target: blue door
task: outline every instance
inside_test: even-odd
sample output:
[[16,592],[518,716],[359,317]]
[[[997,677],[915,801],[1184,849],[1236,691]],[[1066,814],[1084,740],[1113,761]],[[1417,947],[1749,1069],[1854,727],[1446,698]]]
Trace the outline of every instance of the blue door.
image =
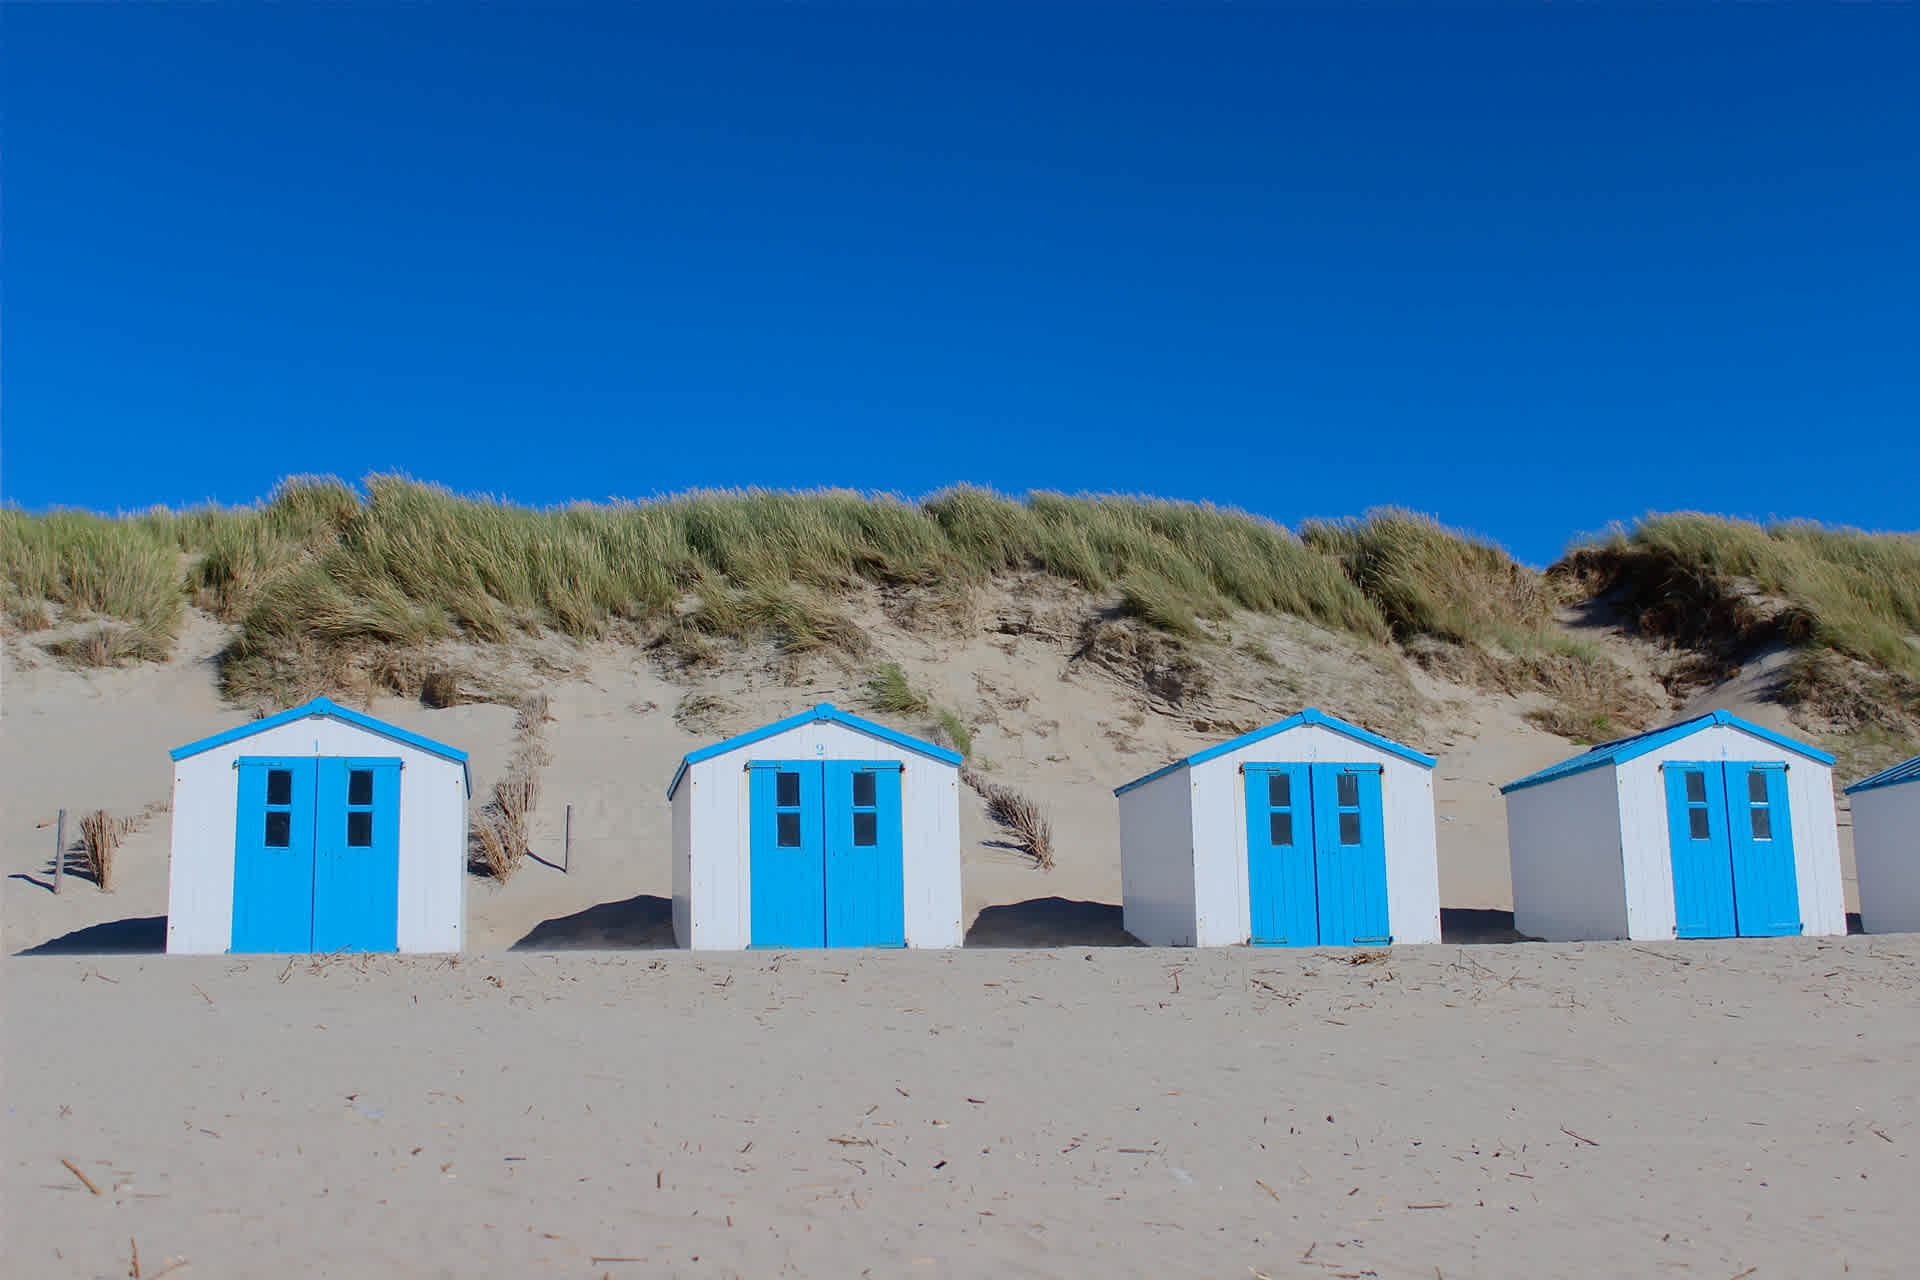
[[822,947],[826,945],[825,850],[821,793],[824,777],[821,762],[753,762],[749,767],[751,868],[750,877],[751,946],[759,947]]
[[1314,945],[1319,941],[1317,876],[1315,864],[1310,765],[1275,765],[1246,768],[1245,780],[1248,829],[1250,938],[1257,945],[1294,946]]
[[776,761],[749,764],[751,945],[755,948],[904,946],[904,911],[901,774],[898,762]]
[[1245,768],[1245,791],[1248,828],[1250,935],[1254,944],[1294,946],[1329,945],[1384,945],[1391,941],[1387,901],[1381,772],[1377,765],[1337,764],[1260,764]]
[[1801,932],[1785,769],[1777,765],[1740,762],[1674,762],[1665,766],[1677,936],[1684,938],[1793,935]]
[[1386,945],[1390,940],[1384,843],[1381,771],[1378,766],[1315,764],[1313,770],[1315,864],[1320,903],[1319,920],[1320,942],[1324,945]]
[[824,763],[826,945],[832,947],[899,947],[905,945],[901,793],[901,770],[897,764],[835,761]]
[[1740,936],[1795,936],[1802,931],[1792,839],[1786,769],[1777,765],[1728,763],[1725,767],[1736,923]]
[[315,847],[315,759],[242,758],[238,763],[238,799],[230,949],[234,952],[305,952],[312,948]]
[[231,949],[235,953],[393,950],[397,944],[399,795],[401,763],[397,758],[244,758],[238,762],[238,796]]
[[326,758],[318,761],[312,947],[313,951],[391,951],[397,946],[400,761],[393,759]]

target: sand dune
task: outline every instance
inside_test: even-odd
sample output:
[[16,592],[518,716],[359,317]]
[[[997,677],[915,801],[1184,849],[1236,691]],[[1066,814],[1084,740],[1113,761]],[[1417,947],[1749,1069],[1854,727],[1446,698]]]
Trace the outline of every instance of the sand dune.
[[[1235,731],[1284,717],[1309,702],[1337,708],[1440,756],[1436,777],[1442,905],[1452,909],[1510,908],[1504,808],[1497,786],[1579,749],[1525,720],[1536,698],[1498,694],[1371,661],[1346,641],[1288,619],[1246,621],[1278,663],[1257,664],[1230,651],[1206,690],[1170,703],[1129,673],[1086,659],[1071,632],[1032,601],[1011,596],[970,631],[930,633],[900,627],[874,605],[861,614],[877,649],[936,704],[955,709],[973,728],[973,766],[1037,798],[1053,816],[1057,866],[1043,873],[1007,843],[972,792],[963,792],[965,915],[990,911],[985,935],[1036,945],[1061,934],[1036,916],[1048,902],[1118,905],[1120,879],[1114,786]],[[461,656],[551,696],[550,751],[530,862],[507,886],[475,879],[469,888],[469,949],[628,945],[653,941],[658,928],[647,902],[671,895],[665,784],[685,751],[823,701],[867,712],[867,669],[755,653],[688,676],[670,676],[640,650],[552,643],[525,650],[472,651]],[[248,710],[221,702],[213,658],[230,633],[196,613],[170,663],[76,673],[13,641],[0,698],[0,800],[8,878],[0,886],[0,939],[10,952],[43,946],[128,948],[142,936],[136,923],[165,915],[170,748],[246,721]],[[150,816],[121,849],[113,894],[79,881],[57,899],[47,889],[58,808]],[[478,793],[500,776],[511,750],[512,709],[483,703],[436,710],[381,696],[366,704],[378,716],[468,750]],[[1734,710],[1789,729],[1782,710],[1764,700],[1765,682],[1752,676],[1726,690]],[[1843,809],[1842,848],[1850,910],[1854,907],[1850,840]],[[1630,644],[1603,635],[1622,663],[1647,662]],[[573,807],[572,849],[562,849],[566,806]]]

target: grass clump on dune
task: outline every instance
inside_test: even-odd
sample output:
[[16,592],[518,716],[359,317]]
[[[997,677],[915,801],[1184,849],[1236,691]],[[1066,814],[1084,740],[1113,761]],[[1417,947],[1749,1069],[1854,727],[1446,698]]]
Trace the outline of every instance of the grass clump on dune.
[[976,488],[952,488],[921,502],[845,491],[692,493],[653,501],[532,509],[391,476],[373,476],[358,491],[326,477],[290,479],[259,507],[150,512],[126,519],[10,512],[4,528],[12,606],[29,615],[37,600],[97,599],[81,590],[98,561],[135,566],[138,591],[123,587],[98,611],[117,618],[163,618],[170,638],[184,595],[241,629],[225,666],[229,691],[265,692],[319,652],[404,648],[456,636],[489,643],[549,629],[584,639],[618,623],[647,623],[692,655],[714,639],[770,638],[789,651],[828,648],[861,654],[865,637],[841,612],[844,594],[864,584],[970,592],[996,572],[1037,570],[1122,599],[1124,607],[1167,629],[1192,632],[1197,617],[1221,618],[1235,609],[1298,614],[1322,625],[1379,640],[1389,635],[1379,611],[1339,567],[1269,520],[1202,504],[1038,493],[1018,501]]
[[1467,644],[1498,644],[1513,650],[1532,647],[1535,635],[1551,624],[1556,596],[1542,574],[1517,563],[1502,549],[1441,525],[1430,517],[1398,508],[1370,510],[1362,519],[1307,522],[1300,532],[1305,544],[1332,557],[1381,612],[1399,640],[1421,635]]
[[1574,548],[1553,570],[1592,593],[1615,592],[1621,608],[1647,633],[1671,640],[1707,656],[1706,678],[1718,677],[1765,648],[1780,646],[1796,651],[1780,693],[1788,700],[1822,712],[1846,726],[1879,723],[1905,732],[1920,723],[1920,534],[1863,532],[1796,521],[1767,524],[1684,512],[1657,514]]
[[1599,590],[1625,588],[1626,602],[1646,629],[1690,642],[1707,639],[1703,631],[1717,627],[1745,641],[1809,644],[1852,656],[1915,679],[1920,673],[1920,534],[1870,534],[1797,521],[1766,525],[1693,513],[1650,515],[1636,525],[1574,549],[1556,569]]
[[0,510],[0,568],[5,574],[5,606],[9,621],[25,630],[44,630],[61,622],[105,621],[55,643],[62,657],[84,665],[106,665],[126,659],[163,658],[170,650],[185,610],[174,546],[141,524],[75,511],[57,511],[37,517],[9,508]]

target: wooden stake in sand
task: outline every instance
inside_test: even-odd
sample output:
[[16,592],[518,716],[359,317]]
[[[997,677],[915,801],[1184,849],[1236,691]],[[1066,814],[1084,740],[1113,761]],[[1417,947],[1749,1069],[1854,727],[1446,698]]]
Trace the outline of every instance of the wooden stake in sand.
[[55,856],[53,874],[53,893],[60,895],[65,857],[65,844],[64,837],[66,817],[66,811],[63,807],[58,812]]

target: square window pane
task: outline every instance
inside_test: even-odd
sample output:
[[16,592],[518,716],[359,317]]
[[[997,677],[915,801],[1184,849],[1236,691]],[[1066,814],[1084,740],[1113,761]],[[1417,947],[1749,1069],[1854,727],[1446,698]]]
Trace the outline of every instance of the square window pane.
[[1293,843],[1292,818],[1291,812],[1270,812],[1270,843],[1276,847],[1291,847]]
[[267,774],[266,803],[270,805],[286,806],[291,804],[291,770],[271,769]]
[[1342,773],[1337,776],[1336,789],[1338,806],[1355,806],[1359,805],[1358,775],[1351,773]]
[[347,820],[347,846],[355,848],[367,848],[372,846],[372,828],[373,814],[369,811],[349,811],[346,816]]
[[852,784],[853,805],[860,807],[874,807],[877,803],[877,776],[870,772],[857,772],[853,775]]
[[853,816],[853,844],[858,847],[872,847],[877,845],[877,814],[872,812],[855,812]]
[[1355,812],[1340,812],[1339,817],[1339,840],[1342,845],[1357,845],[1361,843],[1361,824],[1360,815]]
[[777,813],[776,818],[776,843],[779,848],[797,848],[801,846],[801,819],[799,813]]
[[780,807],[798,807],[801,802],[800,774],[793,772],[778,772],[776,784],[776,804]]
[[1291,776],[1284,773],[1273,773],[1268,776],[1268,803],[1271,808],[1288,808],[1291,804]]
[[349,773],[348,804],[358,806],[369,806],[373,804],[373,772],[369,770],[351,770]]
[[1770,810],[1765,806],[1756,806],[1750,809],[1752,836],[1754,840],[1771,840],[1771,831]]
[[1688,808],[1690,838],[1696,840],[1705,840],[1711,838],[1711,831],[1708,810],[1704,808]]
[[1685,796],[1688,803],[1701,804],[1705,803],[1707,798],[1704,773],[1690,771],[1684,774],[1685,782]]
[[264,845],[273,848],[290,848],[290,813],[285,811],[268,811],[265,816]]
[[1766,804],[1768,800],[1768,791],[1766,775],[1761,771],[1753,770],[1748,773],[1748,789],[1750,802],[1756,804]]

